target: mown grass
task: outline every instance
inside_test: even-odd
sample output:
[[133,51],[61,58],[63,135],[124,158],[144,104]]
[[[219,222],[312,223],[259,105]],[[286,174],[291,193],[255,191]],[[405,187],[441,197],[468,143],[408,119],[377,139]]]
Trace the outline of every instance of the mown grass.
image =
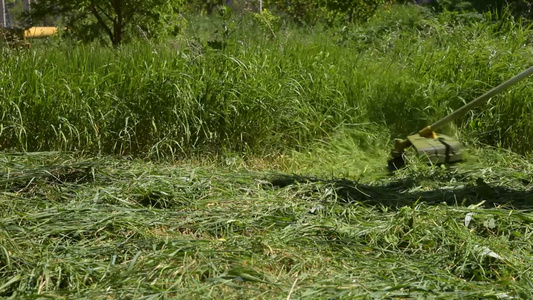
[[108,158],[82,158],[56,153],[25,155],[3,154],[1,158],[0,292],[3,297],[15,299],[49,297],[69,298],[144,299],[202,298],[209,299],[249,298],[268,299],[394,298],[425,297],[440,299],[486,298],[532,298],[533,217],[531,206],[533,199],[532,164],[518,157],[490,150],[472,152],[470,163],[446,169],[415,165],[394,175],[377,179],[320,175],[310,176],[308,172],[292,173],[236,168],[230,165],[149,163],[140,161]]
[[[368,24],[334,29],[282,27],[275,35],[263,30],[254,18],[245,17],[216,22],[209,26],[211,20],[191,21],[189,31],[177,40],[161,43],[137,42],[117,50],[94,45],[80,45],[61,42],[35,47],[29,51],[2,50],[0,85],[0,148],[21,151],[67,150],[91,153],[181,157],[197,153],[244,152],[262,155],[302,147],[315,140],[328,137],[339,129],[352,124],[373,123],[392,137],[403,136],[428,124],[531,65],[531,29],[510,18],[493,18],[489,16],[446,14],[435,15],[415,6],[400,6],[381,10]],[[484,109],[479,109],[456,123],[464,139],[512,149],[520,153],[529,153],[533,146],[531,89],[529,80],[494,98]]]

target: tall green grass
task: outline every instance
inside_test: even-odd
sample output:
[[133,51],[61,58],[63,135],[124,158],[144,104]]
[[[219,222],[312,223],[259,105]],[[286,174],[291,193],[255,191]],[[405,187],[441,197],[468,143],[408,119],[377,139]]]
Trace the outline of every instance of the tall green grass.
[[[423,9],[412,6],[398,6],[382,10],[367,24],[338,29],[284,27],[275,35],[264,33],[254,19],[245,17],[228,34],[216,35],[211,31],[193,32],[178,39],[158,44],[141,41],[115,49],[92,45],[64,44],[35,46],[30,52],[2,49],[0,55],[0,149],[23,151],[55,150],[159,156],[179,156],[205,152],[242,151],[259,154],[299,147],[319,138],[327,137],[341,128],[368,122],[393,136],[403,136],[428,124],[531,65],[531,30],[510,18],[492,19],[488,16],[445,14],[436,16]],[[531,81],[527,81],[495,98],[483,109],[478,109],[455,124],[467,140],[510,148],[519,153],[528,153],[533,147],[533,109]],[[206,44],[209,39],[218,39],[220,49],[213,49]]]

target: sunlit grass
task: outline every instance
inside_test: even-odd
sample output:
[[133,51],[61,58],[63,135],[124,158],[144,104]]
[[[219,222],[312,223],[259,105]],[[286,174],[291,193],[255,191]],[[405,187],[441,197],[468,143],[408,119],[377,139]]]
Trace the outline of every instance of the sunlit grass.
[[[340,29],[309,29],[283,28],[273,41],[254,31],[253,19],[244,18],[230,38],[224,40],[224,50],[215,50],[206,45],[212,33],[207,32],[201,40],[191,33],[168,43],[152,44],[145,42],[132,43],[117,50],[95,45],[40,45],[29,51],[1,50],[1,69],[0,148],[26,151],[63,150],[93,153],[184,157],[192,154],[230,151],[263,154],[298,148],[316,140],[328,137],[344,125],[372,123],[393,137],[403,136],[419,129],[523,70],[530,65],[530,29],[510,20],[496,21],[483,17],[475,22],[454,14],[435,16],[413,7],[399,8],[389,12],[383,11],[366,25]],[[505,147],[525,154],[532,149],[532,109],[530,81],[524,81],[456,123],[465,140]]]
[[475,22],[455,13],[436,16],[411,6],[382,11],[366,25],[335,29],[285,27],[269,40],[252,28],[253,21],[245,17],[219,50],[207,47],[207,41],[216,37],[206,22],[201,33],[192,29],[178,40],[159,44],[139,42],[115,50],[95,45],[39,44],[30,51],[2,49],[0,56],[0,296],[13,299],[65,298],[114,299],[342,299],[347,298],[532,299],[533,204],[532,121],[531,80],[526,80],[445,129],[465,142],[466,163],[444,167],[415,163],[391,175],[384,169],[392,139],[417,130],[529,66],[531,30],[509,20],[501,21],[479,16]]
[[[46,297],[87,297],[173,299],[177,297],[218,299],[239,297],[272,299],[303,298],[323,299],[349,297],[523,298],[531,298],[533,217],[531,211],[533,166],[523,159],[492,150],[472,154],[470,162],[450,169],[415,165],[394,175],[379,178],[347,177],[313,174],[304,168],[301,173],[293,171],[260,172],[214,164],[150,163],[109,158],[83,158],[54,153],[37,153],[30,155],[2,155],[0,174],[0,295],[14,299]],[[318,164],[348,168],[341,160],[333,163],[326,158]],[[372,159],[362,150],[359,158]]]

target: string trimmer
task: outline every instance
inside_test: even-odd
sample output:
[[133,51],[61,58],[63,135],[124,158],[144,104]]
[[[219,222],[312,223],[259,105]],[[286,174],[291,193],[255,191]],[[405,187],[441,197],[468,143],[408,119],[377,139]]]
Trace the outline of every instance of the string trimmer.
[[[389,169],[393,170],[403,167],[406,162],[406,157],[410,155],[417,155],[427,158],[429,163],[434,164],[441,164],[459,162],[463,159],[461,150],[462,146],[460,142],[448,136],[441,134],[437,134],[435,131],[444,125],[454,120],[475,107],[480,105],[492,97],[527,77],[533,73],[533,66],[470,102],[443,118],[419,131],[418,133],[408,136],[407,139],[396,139],[394,148],[391,152],[391,157],[388,162]],[[412,146],[413,151],[405,151]]]

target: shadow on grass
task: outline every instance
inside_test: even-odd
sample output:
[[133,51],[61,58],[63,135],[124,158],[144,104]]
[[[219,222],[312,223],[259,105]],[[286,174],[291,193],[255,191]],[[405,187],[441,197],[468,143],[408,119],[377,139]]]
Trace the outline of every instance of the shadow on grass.
[[[411,178],[402,179],[383,185],[367,185],[344,179],[331,179],[325,180],[317,178],[292,175],[278,174],[269,180],[274,188],[281,188],[293,185],[312,184],[321,184],[326,185],[334,189],[339,200],[347,203],[358,202],[368,205],[382,205],[388,207],[395,207],[410,206],[417,202],[423,202],[430,205],[436,205],[445,203],[449,205],[469,206],[484,201],[483,207],[487,208],[496,207],[502,207],[523,210],[533,210],[533,190],[516,190],[501,186],[492,186],[480,180],[472,184],[459,185],[455,187],[449,187],[426,190],[415,190],[421,185],[418,180]],[[524,185],[531,184],[524,181]]]

